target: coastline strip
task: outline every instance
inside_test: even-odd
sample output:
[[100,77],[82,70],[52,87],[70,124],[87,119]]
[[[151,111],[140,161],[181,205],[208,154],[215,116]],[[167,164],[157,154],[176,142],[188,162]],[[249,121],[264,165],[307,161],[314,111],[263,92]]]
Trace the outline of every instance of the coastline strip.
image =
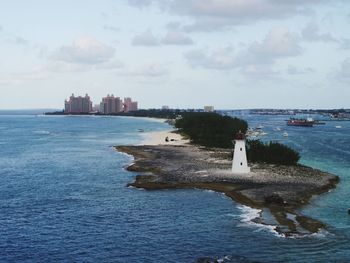
[[[144,137],[143,141],[138,145],[184,145],[189,143],[189,140],[185,138],[180,134],[179,133],[175,133],[175,131],[168,130],[166,131],[162,131],[148,132],[143,135]],[[168,141],[166,141],[166,138],[168,138]]]

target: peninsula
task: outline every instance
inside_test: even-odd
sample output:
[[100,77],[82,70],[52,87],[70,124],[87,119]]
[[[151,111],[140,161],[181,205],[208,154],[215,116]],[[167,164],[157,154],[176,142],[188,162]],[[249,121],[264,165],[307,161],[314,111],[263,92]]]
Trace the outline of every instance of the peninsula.
[[313,195],[324,193],[335,187],[339,180],[337,176],[308,167],[300,165],[273,164],[264,162],[250,163],[251,172],[247,174],[235,174],[231,172],[232,158],[231,148],[205,147],[185,142],[181,144],[177,133],[176,144],[163,140],[158,143],[154,140],[150,145],[128,146],[115,146],[118,151],[132,155],[135,161],[126,170],[138,173],[134,182],[129,183],[128,186],[150,190],[190,188],[205,189],[221,192],[238,203],[261,210],[259,217],[253,219],[254,223],[273,225],[278,233],[285,236],[310,234],[315,233],[327,227],[321,222],[301,214],[298,209],[307,204]]

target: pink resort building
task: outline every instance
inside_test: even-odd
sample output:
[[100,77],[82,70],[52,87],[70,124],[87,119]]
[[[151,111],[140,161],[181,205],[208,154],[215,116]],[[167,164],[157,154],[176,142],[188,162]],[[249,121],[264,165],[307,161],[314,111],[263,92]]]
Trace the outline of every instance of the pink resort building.
[[92,102],[87,94],[83,97],[81,96],[75,97],[73,93],[68,100],[65,100],[65,108],[64,112],[69,114],[71,113],[75,114],[84,113],[90,113],[92,110]]
[[100,113],[105,114],[113,114],[118,113],[123,111],[123,104],[121,99],[119,98],[121,97],[114,97],[113,93],[110,97],[109,93],[106,97],[102,98],[102,100],[100,104]]
[[125,97],[127,98],[124,98],[124,112],[137,111],[138,109],[138,103],[135,101],[131,101],[133,100],[129,97]]

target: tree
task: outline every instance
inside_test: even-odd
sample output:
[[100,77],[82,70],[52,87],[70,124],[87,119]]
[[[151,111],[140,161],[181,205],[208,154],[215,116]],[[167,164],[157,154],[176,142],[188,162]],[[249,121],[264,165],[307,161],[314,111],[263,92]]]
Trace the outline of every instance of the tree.
[[233,139],[235,134],[240,131],[244,133],[246,132],[248,126],[246,121],[237,118],[233,118],[228,116],[223,116],[216,113],[210,113],[186,112],[188,113],[183,113],[181,118],[176,120],[175,127],[185,134],[188,135],[192,143],[202,145],[208,147],[214,147],[231,148]]

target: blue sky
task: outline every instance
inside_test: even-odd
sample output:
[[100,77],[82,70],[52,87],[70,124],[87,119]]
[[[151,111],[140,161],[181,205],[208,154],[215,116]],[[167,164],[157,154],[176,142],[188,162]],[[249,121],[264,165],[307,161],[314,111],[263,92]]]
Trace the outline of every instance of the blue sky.
[[259,108],[350,108],[350,2],[343,0],[129,0],[52,1],[36,0],[26,1],[1,1],[0,18],[0,109],[29,108],[62,108],[64,99],[72,93],[79,95],[89,94],[96,105],[107,93],[122,97],[132,96],[144,108],[160,107],[164,105],[177,108],[201,108],[205,105],[213,105],[218,109]]

